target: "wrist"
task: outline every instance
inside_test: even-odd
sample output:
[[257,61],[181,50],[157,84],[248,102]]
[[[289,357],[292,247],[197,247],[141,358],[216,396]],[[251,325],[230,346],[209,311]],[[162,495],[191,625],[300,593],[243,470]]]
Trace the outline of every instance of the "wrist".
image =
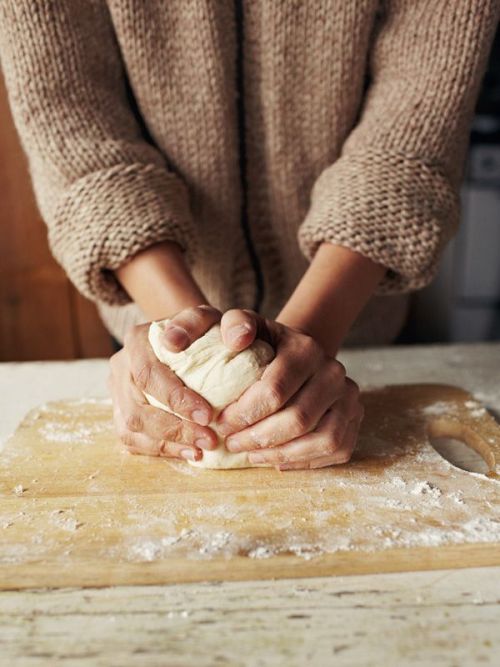
[[344,247],[325,242],[318,250],[314,259],[277,319],[284,324],[301,330],[310,335],[331,355],[335,355],[356,318],[375,290],[385,272],[385,268],[358,253]]
[[146,316],[151,320],[160,319],[170,316],[188,307],[206,304],[207,300],[191,275],[185,261],[183,251],[177,244],[170,242],[163,242],[149,247],[135,255],[132,259],[115,271],[115,275],[132,300],[137,303]]

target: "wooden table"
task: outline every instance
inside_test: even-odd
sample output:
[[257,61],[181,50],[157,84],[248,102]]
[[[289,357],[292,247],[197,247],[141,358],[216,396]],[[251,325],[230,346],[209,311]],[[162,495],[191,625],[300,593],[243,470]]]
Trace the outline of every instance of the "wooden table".
[[[213,665],[250,666],[299,665],[440,665],[500,665],[500,567],[383,575],[277,581],[95,589],[40,590],[0,593],[0,664],[11,666],[88,665],[183,667]],[[439,382],[463,385],[500,415],[500,343],[464,346],[434,346],[346,352],[341,356],[351,375],[363,385],[378,385],[399,382]],[[0,364],[0,441],[5,440],[28,409],[52,399],[105,396],[106,361],[91,361],[13,364]],[[464,465],[472,465],[475,457],[467,453],[460,456]]]

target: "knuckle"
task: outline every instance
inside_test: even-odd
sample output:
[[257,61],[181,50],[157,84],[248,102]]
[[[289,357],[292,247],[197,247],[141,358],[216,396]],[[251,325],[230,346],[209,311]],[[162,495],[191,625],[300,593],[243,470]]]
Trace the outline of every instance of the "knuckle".
[[320,442],[320,450],[322,455],[329,456],[335,453],[338,448],[338,443],[332,433],[323,437]]
[[169,450],[169,444],[168,440],[162,439],[157,443],[157,455],[160,457],[167,457],[170,455]]
[[203,322],[213,322],[211,323],[220,322],[222,315],[221,311],[212,306],[204,304],[197,307],[197,312],[199,316]]
[[133,434],[129,431],[123,428],[118,431],[120,440],[126,449],[135,448],[135,442]]
[[343,381],[346,376],[346,369],[341,363],[334,359],[332,359],[327,362],[327,369],[335,381]]
[[345,378],[347,373],[346,368],[341,362],[336,359],[334,361],[340,375]]
[[360,390],[357,384],[350,378],[346,378],[345,382],[346,384],[346,389],[352,399],[357,400],[359,399],[360,394]]
[[139,389],[143,390],[147,390],[151,383],[152,377],[152,368],[150,364],[146,363],[138,368],[133,374],[134,382]]
[[201,322],[203,318],[203,314],[198,307],[191,306],[185,309],[182,312],[176,319],[180,321],[184,325],[191,326],[195,326]]
[[284,450],[278,448],[274,450],[274,455],[276,463],[281,464],[287,463],[289,462],[289,458],[287,454],[286,454]]
[[292,424],[292,430],[297,433],[302,434],[308,431],[312,425],[312,420],[310,414],[303,407],[297,406],[293,409]]
[[265,397],[265,403],[266,407],[274,412],[278,410],[283,404],[285,400],[285,391],[280,382],[276,381],[274,382],[266,384],[264,393]]
[[311,356],[317,353],[320,349],[318,345],[312,337],[308,335],[304,334],[303,335],[300,341],[300,346],[303,353],[308,356]]
[[351,388],[351,390],[354,394],[354,395],[358,397],[359,395],[359,387],[354,380],[351,380],[351,378],[346,378],[346,382],[348,383]]
[[185,429],[182,421],[178,419],[174,419],[169,423],[167,431],[165,434],[165,441],[170,442],[175,442],[179,443],[186,442],[187,440]]
[[216,315],[220,315],[220,311],[208,304],[202,304],[198,306],[197,305],[197,309],[202,312]]
[[127,415],[125,419],[125,427],[130,431],[134,433],[141,432],[143,429],[144,423],[143,425],[143,420],[140,414],[136,413],[132,413]]
[[129,441],[130,437],[130,432],[126,429],[124,425],[120,423],[116,423],[116,432],[120,441],[124,444]]
[[351,458],[352,454],[351,452],[347,451],[341,451],[343,452],[338,452],[336,456],[336,463],[341,464],[343,464],[348,463]]
[[176,412],[182,412],[186,405],[186,387],[181,384],[174,383],[167,389],[167,404],[170,408]]

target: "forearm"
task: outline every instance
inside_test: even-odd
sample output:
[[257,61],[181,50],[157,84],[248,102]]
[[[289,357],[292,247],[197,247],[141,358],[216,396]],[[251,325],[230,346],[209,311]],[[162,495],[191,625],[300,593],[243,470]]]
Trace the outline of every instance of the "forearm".
[[360,254],[338,245],[323,242],[305,274],[276,320],[302,330],[314,337],[330,355],[335,355],[357,316],[374,292],[385,272],[385,268],[373,262]]
[[207,303],[206,298],[191,275],[186,265],[182,251],[176,243],[165,242],[154,245],[139,253],[116,271],[116,276],[133,301],[137,303],[146,316],[152,320],[167,317],[185,308]]

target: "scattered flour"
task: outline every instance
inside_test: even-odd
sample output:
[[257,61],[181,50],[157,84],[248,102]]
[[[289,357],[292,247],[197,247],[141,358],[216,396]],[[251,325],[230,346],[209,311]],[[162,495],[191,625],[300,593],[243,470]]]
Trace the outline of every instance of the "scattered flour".
[[48,421],[38,431],[41,436],[47,441],[57,443],[73,443],[91,445],[93,442],[93,437],[98,434],[109,430],[109,425],[96,423],[91,426],[87,426],[55,421]]
[[262,559],[269,558],[275,554],[275,549],[268,546],[259,546],[247,552],[250,558]]
[[406,483],[401,477],[395,476],[391,478],[391,484],[398,489],[405,489],[406,487]]
[[457,406],[455,403],[447,401],[439,401],[423,408],[421,412],[426,415],[433,416],[439,416],[449,414],[453,414],[457,412]]
[[415,483],[411,490],[411,495],[426,495],[431,497],[436,500],[442,495],[441,490],[436,486],[427,481],[421,481],[416,483]]
[[[262,561],[276,555],[290,554],[307,561],[324,554],[349,551],[368,552],[395,548],[439,546],[443,544],[500,542],[500,509],[498,501],[499,481],[478,473],[467,473],[474,482],[470,494],[456,489],[456,475],[462,474],[428,446],[415,449],[414,462],[419,462],[426,478],[416,482],[405,465],[396,459],[381,475],[373,475],[351,468],[340,470],[332,477],[331,471],[317,472],[310,484],[299,489],[287,514],[276,495],[266,490],[258,504],[249,497],[242,504],[238,496],[246,491],[228,489],[228,496],[217,496],[225,501],[198,505],[184,510],[181,497],[174,504],[146,509],[132,493],[127,500],[129,512],[113,518],[97,504],[95,515],[99,517],[100,527],[112,530],[116,538],[112,547],[103,543],[99,555],[104,561],[110,559],[137,562],[148,562],[174,557],[197,560],[243,556]],[[96,435],[109,429],[108,421],[98,421],[90,429],[76,419],[68,420],[68,411],[59,416],[51,410],[51,420],[38,430],[42,437],[54,443],[90,443]],[[59,538],[68,543],[67,554],[76,543],[73,534],[83,525],[71,509],[53,509],[49,516],[50,523],[67,532]],[[34,515],[32,510],[15,514],[1,509],[0,526],[6,528],[15,524],[27,525]],[[13,545],[1,555],[10,562],[22,562],[33,557],[33,551],[18,549]],[[457,409],[453,403],[441,402],[428,407],[426,414],[448,414]],[[168,462],[180,472],[194,476],[205,474],[182,463]],[[251,534],[245,526],[257,516],[263,525],[259,535]],[[42,548],[42,533],[33,532],[31,549]],[[472,415],[483,408],[473,400],[466,405]],[[26,489],[20,484],[13,488],[16,495],[22,495]],[[385,508],[384,523],[380,521],[380,507]],[[480,515],[483,508],[489,508],[489,517]],[[300,517],[294,512],[295,504],[301,507]],[[93,479],[100,471],[96,470],[87,479]],[[29,503],[31,499],[27,496],[22,503]]]

